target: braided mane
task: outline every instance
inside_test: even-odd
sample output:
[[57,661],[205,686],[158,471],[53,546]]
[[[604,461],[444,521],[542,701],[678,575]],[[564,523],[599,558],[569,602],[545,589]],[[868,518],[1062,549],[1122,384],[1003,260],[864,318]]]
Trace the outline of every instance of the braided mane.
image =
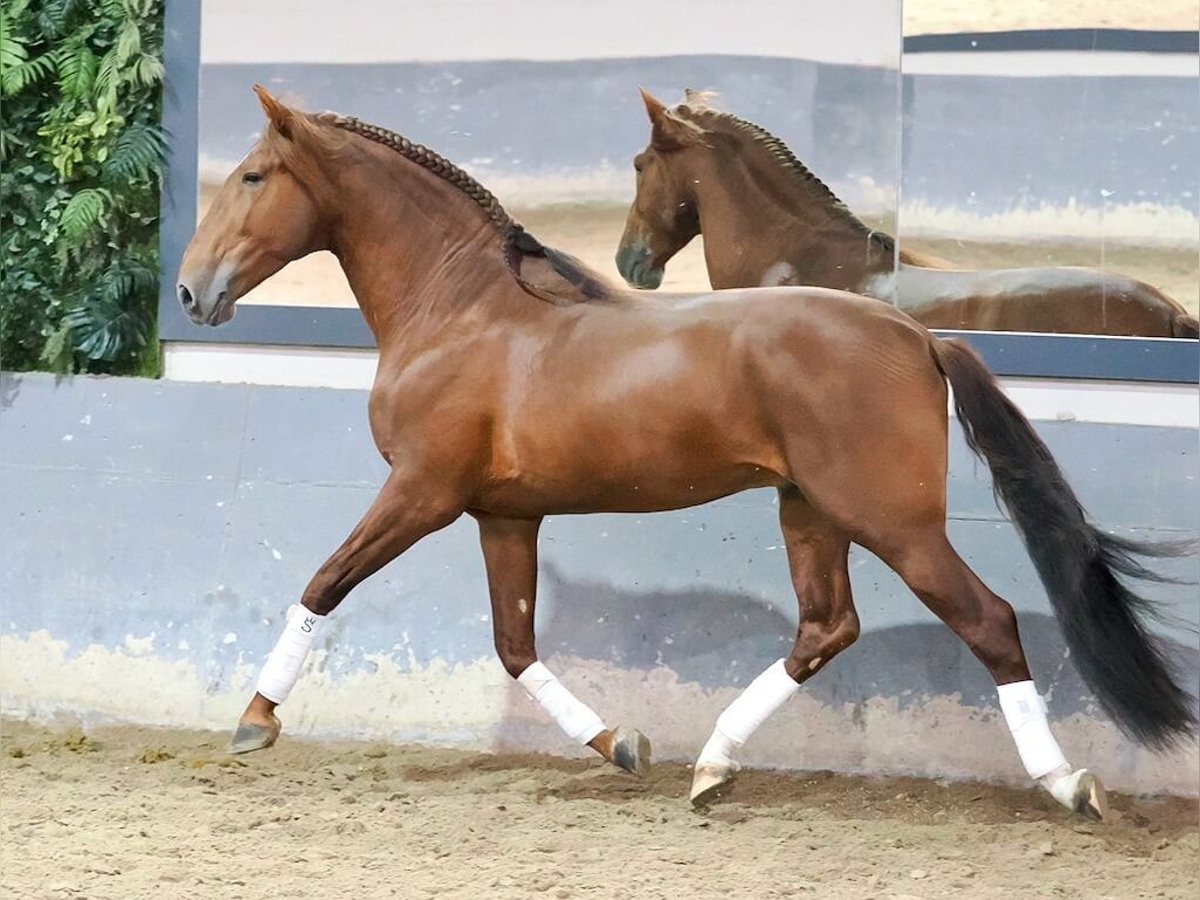
[[556,303],[562,299],[527,281],[521,274],[521,258],[528,256],[544,258],[554,270],[576,288],[589,300],[606,298],[610,292],[608,286],[589,273],[580,262],[569,255],[545,246],[511,217],[493,194],[463,169],[431,149],[389,130],[353,117],[325,113],[317,116],[318,120],[390,148],[455,187],[475,202],[487,215],[492,224],[502,236],[503,259],[510,273],[522,288],[543,300]]
[[872,229],[858,218],[836,195],[833,191],[799,160],[783,141],[763,127],[708,105],[709,93],[689,91],[687,100],[677,105],[672,112],[697,125],[714,126],[717,132],[743,136],[749,139],[750,144],[762,150],[810,196],[820,202],[841,221],[852,226],[887,251],[893,250],[894,239],[891,235]]

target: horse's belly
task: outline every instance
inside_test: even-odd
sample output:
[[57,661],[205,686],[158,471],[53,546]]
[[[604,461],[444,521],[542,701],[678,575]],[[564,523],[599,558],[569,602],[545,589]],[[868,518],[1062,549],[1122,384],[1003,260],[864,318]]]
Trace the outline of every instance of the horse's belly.
[[730,462],[722,466],[692,466],[683,461],[679,465],[646,464],[615,469],[603,466],[592,469],[565,469],[557,472],[535,471],[517,473],[510,477],[492,481],[471,506],[494,514],[524,517],[557,514],[606,512],[648,512],[691,507],[751,488],[783,485],[786,481],[776,473],[756,464]]
[[676,396],[676,400],[654,404],[644,397],[621,404],[569,403],[522,418],[520,427],[510,431],[502,427],[495,429],[486,500],[543,514],[556,512],[645,511],[687,507],[753,487],[781,484],[782,453],[747,413],[748,402],[739,411],[722,403]]

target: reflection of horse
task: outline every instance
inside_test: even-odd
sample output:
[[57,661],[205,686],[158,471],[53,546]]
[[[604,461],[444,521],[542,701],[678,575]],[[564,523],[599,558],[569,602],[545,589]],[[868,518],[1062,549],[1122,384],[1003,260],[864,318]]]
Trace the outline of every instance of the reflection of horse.
[[575,261],[540,245],[511,220],[489,192],[446,159],[394,133],[334,114],[309,115],[285,107],[257,88],[271,125],[220,190],[182,260],[177,291],[186,313],[198,324],[228,321],[239,297],[291,260],[325,247],[337,254],[381,352],[368,410],[373,436],[391,471],[367,514],[311,581],[266,663],[231,745],[238,752],[269,746],[280,732],[274,709],[289,694],[323,621],[353,587],[420,539],[468,512],[478,521],[490,589],[496,646],[505,668],[572,737],[633,772],[647,763],[649,744],[632,729],[610,730],[537,660],[533,625],[539,525],[546,514],[664,510],[690,506],[753,487],[774,486],[801,623],[788,656],[757,677],[723,715],[698,764],[693,796],[702,800],[733,775],[733,749],[806,680],[859,635],[846,567],[849,544],[856,541],[884,560],[969,646],[991,673],[1028,770],[1069,807],[1100,815],[1104,796],[1093,776],[1067,766],[1038,705],[1011,607],[981,584],[945,537],[948,381],[972,445],[987,459],[1066,627],[1074,659],[1107,709],[1131,734],[1155,746],[1169,743],[1193,724],[1191,705],[1138,619],[1146,604],[1117,582],[1116,572],[1146,575],[1132,554],[1164,552],[1107,535],[1090,525],[1043,444],[966,344],[940,340],[885,304],[825,289],[788,288],[668,297],[664,303],[607,287]]
[[643,92],[652,127],[650,144],[636,157],[637,190],[617,255],[617,267],[630,285],[657,288],[668,259],[701,232],[709,278],[714,288],[791,284],[838,288],[893,302],[927,327],[937,328],[1197,338],[1197,320],[1178,303],[1151,286],[1128,277],[1077,266],[974,271],[952,269],[942,262],[900,250],[899,269],[895,270],[893,237],[866,227],[778,139],[760,127],[708,106],[704,94],[689,90],[686,101],[670,109]]

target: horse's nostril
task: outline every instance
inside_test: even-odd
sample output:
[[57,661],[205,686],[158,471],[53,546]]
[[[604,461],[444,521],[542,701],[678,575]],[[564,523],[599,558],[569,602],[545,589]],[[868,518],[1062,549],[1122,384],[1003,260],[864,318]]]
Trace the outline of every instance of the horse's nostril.
[[195,305],[195,301],[189,289],[183,284],[178,284],[177,289],[178,298],[185,310],[191,310]]

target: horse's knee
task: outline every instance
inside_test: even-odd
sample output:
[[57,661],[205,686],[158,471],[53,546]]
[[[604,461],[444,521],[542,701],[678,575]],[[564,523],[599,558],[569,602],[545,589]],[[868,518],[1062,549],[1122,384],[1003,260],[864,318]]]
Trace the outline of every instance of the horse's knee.
[[798,681],[804,680],[826,664],[836,655],[856,641],[860,633],[860,623],[854,608],[850,608],[834,619],[820,622],[802,623],[792,652],[785,662],[785,667],[790,675]]
[[848,615],[844,618],[835,637],[837,641],[836,652],[846,649],[859,638],[861,631],[859,618],[854,610],[850,610]]
[[522,642],[512,640],[498,635],[495,640],[495,649],[505,670],[509,676],[515,679],[531,665],[537,661],[536,651]]
[[317,615],[327,615],[335,609],[348,593],[348,588],[341,587],[341,581],[335,573],[321,571],[314,576],[306,588],[301,599],[302,605]]
[[990,595],[990,599],[983,607],[979,620],[963,630],[962,637],[974,654],[999,681],[1022,680],[1028,677],[1028,668],[1019,635],[1016,612],[1010,604],[998,596]]
[[822,638],[820,649],[828,659],[848,647],[857,640],[860,634],[860,624],[857,614],[853,609],[849,609],[834,622],[826,624]]

